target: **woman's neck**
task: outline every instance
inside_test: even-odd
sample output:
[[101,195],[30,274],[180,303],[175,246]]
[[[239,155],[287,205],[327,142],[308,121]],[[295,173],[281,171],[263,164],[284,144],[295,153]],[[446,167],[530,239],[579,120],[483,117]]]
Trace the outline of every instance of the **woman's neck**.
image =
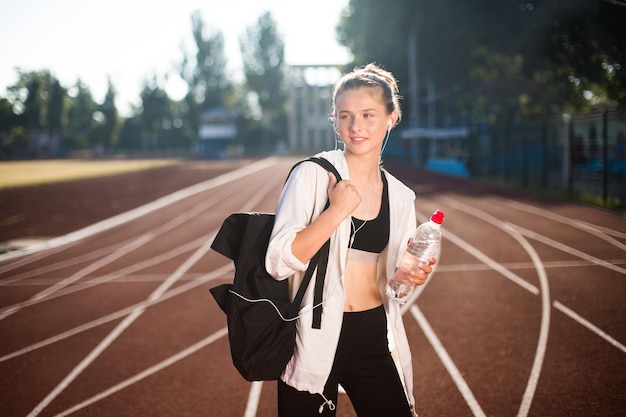
[[380,176],[380,169],[378,157],[374,158],[364,155],[363,156],[351,154],[345,154],[346,162],[347,163],[350,175],[350,180],[354,182],[359,182],[365,184],[374,184],[379,182]]

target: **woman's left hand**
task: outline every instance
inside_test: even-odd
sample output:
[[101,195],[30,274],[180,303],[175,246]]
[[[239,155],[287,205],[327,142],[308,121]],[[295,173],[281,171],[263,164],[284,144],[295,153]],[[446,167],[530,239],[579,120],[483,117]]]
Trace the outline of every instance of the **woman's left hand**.
[[425,283],[430,273],[432,273],[433,268],[431,267],[437,262],[435,258],[430,258],[428,263],[420,263],[418,266],[419,269],[416,271],[410,271],[409,276],[411,282],[416,285],[421,285]]

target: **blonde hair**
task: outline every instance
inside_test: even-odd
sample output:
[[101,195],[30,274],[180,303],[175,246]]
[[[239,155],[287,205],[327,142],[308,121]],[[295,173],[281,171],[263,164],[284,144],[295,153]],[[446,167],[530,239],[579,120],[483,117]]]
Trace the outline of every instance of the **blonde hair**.
[[385,70],[372,62],[363,67],[357,67],[352,71],[346,74],[339,79],[333,88],[332,97],[331,119],[334,121],[336,98],[344,92],[352,89],[365,88],[377,89],[381,92],[380,96],[386,108],[388,115],[395,111],[397,114],[396,125],[400,122],[402,114],[399,102],[401,98],[398,88],[397,81],[391,72]]

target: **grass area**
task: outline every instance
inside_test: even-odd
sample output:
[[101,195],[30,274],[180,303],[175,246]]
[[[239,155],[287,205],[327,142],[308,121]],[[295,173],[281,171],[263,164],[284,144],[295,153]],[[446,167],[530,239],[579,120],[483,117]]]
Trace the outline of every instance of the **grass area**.
[[174,159],[144,159],[140,160],[47,160],[25,161],[12,161],[0,162],[0,189],[10,188],[33,185],[104,176],[176,164],[181,161]]

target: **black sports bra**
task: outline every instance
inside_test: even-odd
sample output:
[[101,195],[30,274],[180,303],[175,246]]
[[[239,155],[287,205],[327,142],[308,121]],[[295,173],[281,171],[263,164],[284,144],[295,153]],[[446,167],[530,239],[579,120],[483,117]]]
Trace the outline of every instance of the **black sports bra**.
[[[388,243],[390,227],[388,187],[386,178],[383,172],[381,172],[383,186],[383,190],[380,209],[376,218],[371,220],[366,221],[352,217],[352,223],[350,237],[351,244],[350,249],[367,252],[374,254],[379,254],[384,250]],[[355,236],[354,232],[355,227],[358,231]]]

